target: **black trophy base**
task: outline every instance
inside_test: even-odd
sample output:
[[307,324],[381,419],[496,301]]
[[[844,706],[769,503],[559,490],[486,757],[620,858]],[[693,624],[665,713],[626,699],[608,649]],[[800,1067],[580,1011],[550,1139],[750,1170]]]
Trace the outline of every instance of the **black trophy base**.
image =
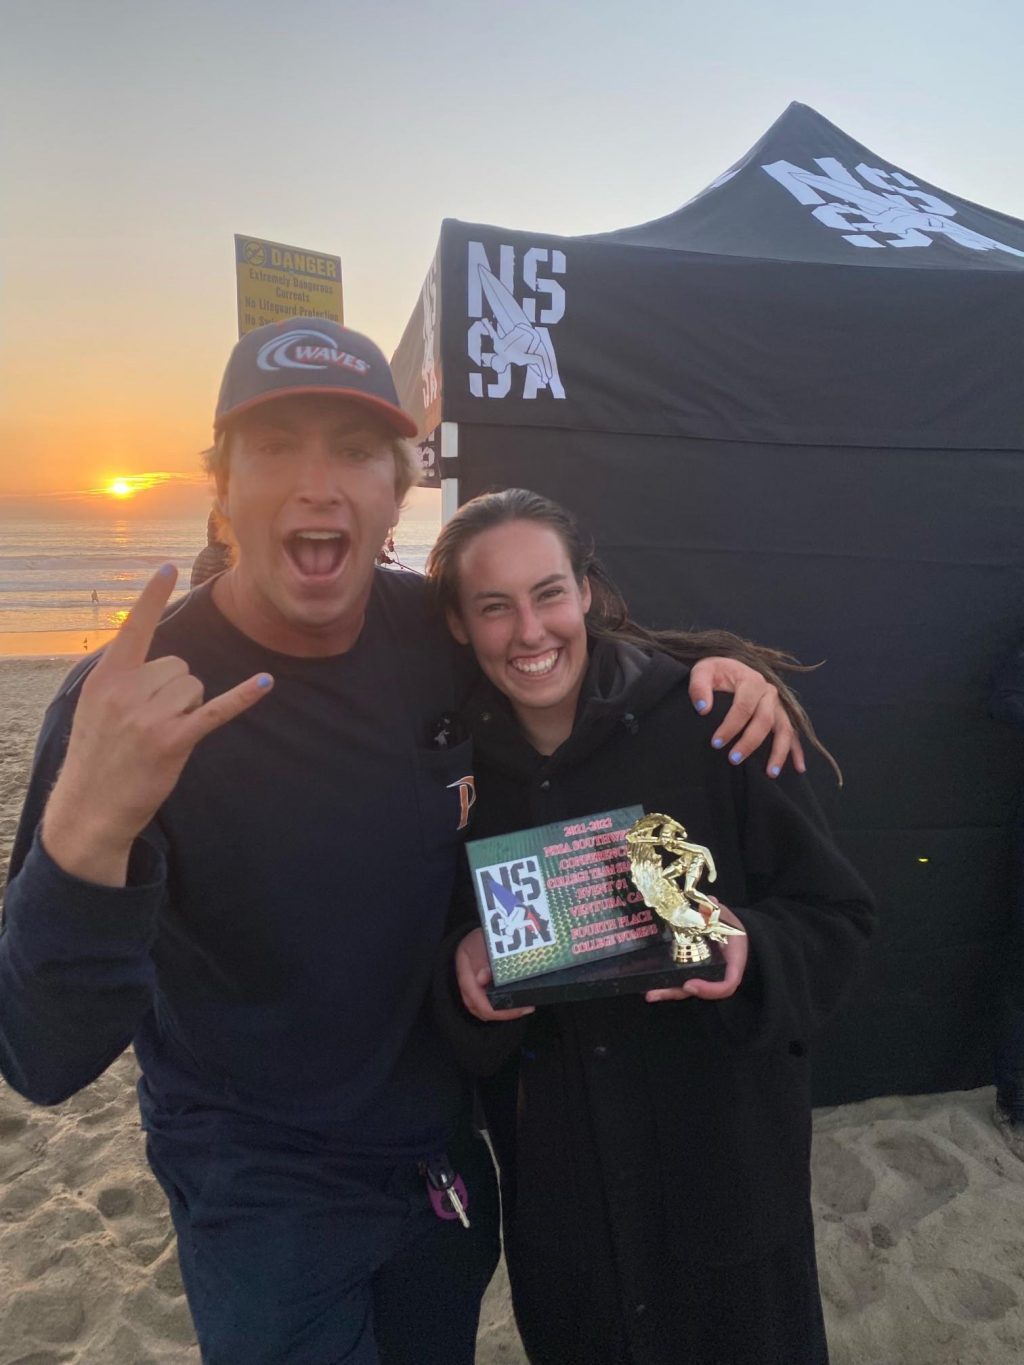
[[711,956],[700,964],[676,964],[671,961],[671,945],[661,939],[648,947],[630,953],[603,959],[592,964],[563,969],[517,981],[489,987],[486,993],[494,1010],[512,1009],[529,1005],[564,1003],[604,997],[643,993],[649,990],[681,986],[691,977],[720,981],[725,975],[725,959],[718,944],[710,943]]

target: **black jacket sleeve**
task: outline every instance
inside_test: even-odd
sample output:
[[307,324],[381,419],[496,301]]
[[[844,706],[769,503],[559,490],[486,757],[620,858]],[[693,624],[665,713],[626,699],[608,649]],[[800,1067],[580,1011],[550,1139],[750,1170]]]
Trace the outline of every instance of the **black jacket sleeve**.
[[40,1104],[53,1104],[64,1100],[96,1078],[130,1042],[139,1022],[152,1006],[153,968],[150,952],[166,881],[163,855],[144,839],[137,840],[130,860],[128,886],[121,888],[98,886],[68,875],[48,856],[37,832],[45,804],[62,763],[74,708],[74,691],[65,687],[47,712],[37,747],[29,787],[14,845],[0,931],[0,1073],[17,1092]]
[[733,906],[749,936],[748,968],[738,994],[719,1006],[729,1031],[756,1047],[767,1047],[806,1042],[837,1007],[856,974],[875,921],[874,899],[862,879],[836,847],[806,778],[787,769],[777,780],[770,780],[757,764],[746,764],[736,775],[741,805],[743,854],[750,900],[748,906]]

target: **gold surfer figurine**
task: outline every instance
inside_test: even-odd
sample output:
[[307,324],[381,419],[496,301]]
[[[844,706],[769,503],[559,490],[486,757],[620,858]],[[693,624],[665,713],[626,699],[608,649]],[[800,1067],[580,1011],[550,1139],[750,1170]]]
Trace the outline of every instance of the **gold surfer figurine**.
[[[636,821],[626,835],[633,881],[647,905],[670,925],[673,935],[672,961],[688,965],[705,961],[712,955],[707,940],[723,943],[728,936],[743,935],[743,931],[722,921],[718,904],[700,891],[696,885],[707,872],[708,882],[715,882],[717,875],[712,855],[706,847],[688,842],[686,829],[674,819],[662,814],[649,814]],[[663,851],[673,859],[666,866],[661,859]]]

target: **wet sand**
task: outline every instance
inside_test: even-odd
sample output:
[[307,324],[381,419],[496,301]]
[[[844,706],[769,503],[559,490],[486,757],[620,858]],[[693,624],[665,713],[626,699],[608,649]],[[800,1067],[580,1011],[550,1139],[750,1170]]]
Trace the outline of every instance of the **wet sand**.
[[22,631],[0,631],[0,659],[37,657],[56,658],[67,655],[69,664],[72,658],[92,651],[103,645],[116,633],[115,629],[97,629],[92,630]]

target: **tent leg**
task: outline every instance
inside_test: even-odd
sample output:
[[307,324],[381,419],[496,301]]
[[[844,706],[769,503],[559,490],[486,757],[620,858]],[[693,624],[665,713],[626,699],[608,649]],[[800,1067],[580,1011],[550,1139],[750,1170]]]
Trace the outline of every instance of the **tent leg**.
[[[442,525],[451,519],[459,505],[459,493],[457,472],[458,446],[458,425],[453,422],[441,422],[440,456],[441,462],[441,517]],[[454,462],[449,466],[453,473],[445,474],[445,460]]]

